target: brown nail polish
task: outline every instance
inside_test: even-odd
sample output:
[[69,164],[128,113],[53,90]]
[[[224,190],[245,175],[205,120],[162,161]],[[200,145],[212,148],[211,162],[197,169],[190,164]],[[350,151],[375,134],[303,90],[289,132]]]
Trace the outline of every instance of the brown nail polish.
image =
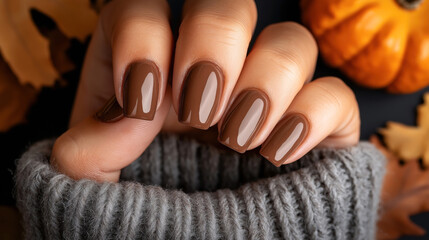
[[182,89],[179,107],[179,121],[190,126],[201,129],[209,129],[217,109],[220,100],[221,92],[223,88],[223,75],[221,70],[218,66],[211,62],[203,61],[195,64],[190,68],[185,78]]
[[116,99],[116,96],[112,96],[106,103],[103,107],[103,108],[98,111],[95,116],[97,120],[101,121],[102,122],[109,123],[118,121],[124,117],[122,108],[121,108]]
[[123,109],[125,117],[149,120],[153,120],[157,106],[159,90],[159,71],[156,65],[152,61],[144,60],[130,64],[126,73],[123,85]]
[[245,152],[265,120],[269,107],[269,100],[266,94],[259,90],[253,89],[243,91],[237,98],[229,109],[221,126],[220,134],[218,140],[223,144],[241,153]]
[[305,139],[308,133],[309,125],[307,119],[301,114],[293,114],[288,116],[277,125],[262,146],[260,153],[263,156],[271,162],[278,167],[285,163],[290,155],[298,148]]

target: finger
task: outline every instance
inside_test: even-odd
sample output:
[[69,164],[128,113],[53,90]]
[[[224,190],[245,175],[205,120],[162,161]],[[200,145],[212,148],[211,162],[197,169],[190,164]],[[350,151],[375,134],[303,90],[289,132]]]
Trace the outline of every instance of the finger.
[[115,94],[119,105],[124,107],[124,114],[129,117],[151,120],[164,95],[168,75],[172,49],[172,35],[169,23],[169,11],[168,4],[163,0],[131,0],[127,1],[113,1],[104,8],[100,18],[99,23],[89,47],[84,65],[72,116],[71,126],[95,113],[111,95]]
[[290,163],[297,160],[316,146],[337,148],[351,146],[358,143],[360,131],[360,120],[357,102],[351,89],[348,87],[339,79],[331,77],[321,78],[305,85],[295,98],[286,112],[284,117],[277,125],[262,146],[260,153],[275,165],[279,166],[286,163]]
[[286,22],[269,26],[259,36],[251,52],[247,58],[237,84],[232,95],[233,102],[224,116],[219,127],[219,141],[225,145],[239,152],[243,152],[259,145],[263,142],[282,116],[293,99],[305,82],[310,80],[313,74],[317,55],[316,43],[310,33],[303,27],[295,23]]
[[210,0],[187,0],[184,7],[184,16],[176,46],[173,76],[173,102],[180,121],[185,124],[202,129],[206,129],[215,124],[220,118],[241,71],[247,52],[248,47],[256,22],[257,15],[254,0],[239,0],[235,1],[225,0],[214,1]]
[[[116,182],[119,180],[120,170],[139,157],[159,132],[168,113],[171,103],[169,94],[167,94],[162,104],[156,113],[153,121],[142,121],[137,119],[127,118],[121,118],[122,110],[114,98],[112,102],[98,114],[98,119],[91,117],[88,118],[66,132],[57,139],[54,145],[51,158],[51,164],[58,170],[75,179],[79,179],[86,178],[98,181],[107,181]],[[107,121],[115,121],[108,123],[99,121],[99,119]]]

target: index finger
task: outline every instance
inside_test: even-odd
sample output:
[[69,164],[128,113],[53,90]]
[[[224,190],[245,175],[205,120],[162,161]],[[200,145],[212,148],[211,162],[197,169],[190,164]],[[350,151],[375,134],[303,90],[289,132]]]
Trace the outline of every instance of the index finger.
[[[111,1],[102,11],[99,22],[88,49],[84,64],[72,114],[70,125],[72,126],[89,116],[94,114],[114,94],[120,106],[125,107],[124,112],[125,116],[150,120],[161,103],[165,92],[172,50],[172,35],[169,23],[169,10],[168,3],[163,0],[131,0],[127,1]],[[136,110],[133,115],[134,107]]]

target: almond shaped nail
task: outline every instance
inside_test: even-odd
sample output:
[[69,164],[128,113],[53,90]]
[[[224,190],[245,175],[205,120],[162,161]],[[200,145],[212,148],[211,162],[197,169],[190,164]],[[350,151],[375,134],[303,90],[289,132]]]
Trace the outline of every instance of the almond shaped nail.
[[123,85],[123,109],[125,117],[147,120],[153,120],[156,111],[159,91],[159,70],[154,62],[146,60],[141,61],[130,64],[126,73]]
[[266,94],[259,90],[252,89],[243,91],[237,98],[229,109],[222,124],[218,140],[223,144],[241,153],[245,152],[265,120],[269,107],[269,100]]
[[95,115],[96,119],[102,122],[109,123],[118,121],[124,117],[122,108],[121,108],[116,99],[116,96],[112,96],[106,103]]
[[178,117],[180,122],[193,127],[201,129],[209,129],[217,109],[220,100],[221,92],[223,88],[223,75],[221,69],[214,63],[207,61],[203,61],[195,64],[190,68],[185,78],[182,89],[179,106],[179,112]]
[[288,116],[277,125],[262,146],[260,153],[263,156],[271,162],[278,167],[287,162],[290,155],[296,151],[304,140],[308,134],[309,126],[308,120],[301,114],[292,114]]

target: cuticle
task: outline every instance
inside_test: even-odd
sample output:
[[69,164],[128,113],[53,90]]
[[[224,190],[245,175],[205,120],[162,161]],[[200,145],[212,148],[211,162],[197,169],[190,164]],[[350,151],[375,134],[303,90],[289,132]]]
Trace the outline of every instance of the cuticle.
[[263,113],[268,113],[270,110],[271,106],[271,100],[268,94],[263,90],[259,88],[254,87],[250,87],[242,90],[238,95],[239,96],[243,93],[247,92],[247,93],[252,91],[256,91],[262,94],[264,98],[266,105],[266,112]]
[[[308,119],[304,114],[297,112],[291,112],[289,113],[288,113],[282,121],[286,122],[293,117],[299,117],[305,121],[307,128],[307,134],[310,131],[311,127],[310,123]],[[305,138],[301,141],[303,142],[307,137],[306,135]]]

